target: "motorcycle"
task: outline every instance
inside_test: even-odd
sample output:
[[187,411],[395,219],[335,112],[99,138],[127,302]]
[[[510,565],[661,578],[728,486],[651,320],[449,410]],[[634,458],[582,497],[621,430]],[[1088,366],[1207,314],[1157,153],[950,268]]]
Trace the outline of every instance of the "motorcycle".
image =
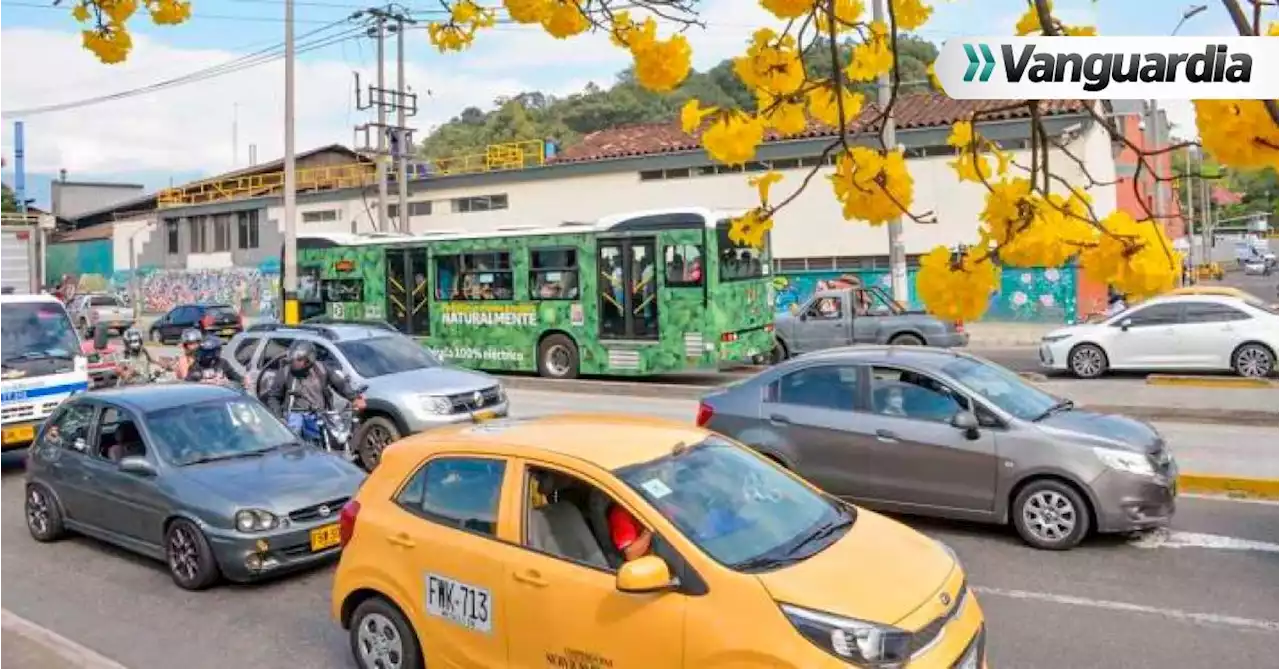
[[351,442],[358,419],[352,406],[348,406],[340,410],[316,411],[287,411],[286,416],[286,425],[303,442],[331,453],[341,453],[349,460],[355,460],[355,454]]

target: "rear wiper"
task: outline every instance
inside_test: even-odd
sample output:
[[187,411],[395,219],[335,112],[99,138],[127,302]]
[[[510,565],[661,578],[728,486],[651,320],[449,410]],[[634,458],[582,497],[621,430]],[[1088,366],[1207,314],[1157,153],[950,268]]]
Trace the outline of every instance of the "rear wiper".
[[1034,418],[1033,417],[1032,422],[1038,422],[1058,412],[1070,410],[1074,408],[1074,402],[1069,399],[1063,399],[1056,403]]

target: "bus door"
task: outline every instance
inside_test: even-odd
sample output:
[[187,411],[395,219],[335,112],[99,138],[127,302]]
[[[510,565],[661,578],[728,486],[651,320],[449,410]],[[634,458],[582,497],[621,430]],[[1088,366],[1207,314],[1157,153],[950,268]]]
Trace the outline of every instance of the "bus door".
[[427,252],[425,248],[392,248],[386,250],[385,264],[386,270],[386,299],[385,312],[389,323],[404,334],[423,337],[429,333],[429,299],[427,263]]
[[657,264],[656,239],[652,237],[630,237],[618,239],[599,239],[598,244],[597,270],[598,301],[600,312],[600,336],[604,338],[627,339],[657,339],[659,335],[658,316]]

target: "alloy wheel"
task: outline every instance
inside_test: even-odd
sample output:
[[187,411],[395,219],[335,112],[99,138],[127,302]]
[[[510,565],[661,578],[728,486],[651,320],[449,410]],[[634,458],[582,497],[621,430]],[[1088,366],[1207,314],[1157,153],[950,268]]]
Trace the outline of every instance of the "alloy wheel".
[[1053,490],[1042,490],[1029,496],[1023,506],[1022,511],[1026,526],[1032,534],[1042,541],[1053,543],[1062,541],[1069,537],[1075,528],[1078,520],[1077,510],[1070,500]]
[[26,517],[29,528],[33,533],[41,535],[47,532],[49,527],[49,503],[45,495],[38,487],[33,486],[28,490],[26,509]]
[[562,344],[556,343],[547,348],[544,357],[544,363],[547,370],[553,376],[558,378],[563,377],[569,374],[571,370],[571,363],[572,355],[568,348]]
[[185,527],[177,527],[171,533],[169,541],[169,565],[171,570],[185,582],[192,582],[196,580],[199,569],[199,556],[195,539]]
[[403,666],[404,660],[403,644],[398,629],[390,619],[379,613],[370,613],[360,621],[357,633],[357,643],[363,668],[368,669],[398,669]]
[[1260,346],[1251,345],[1242,349],[1236,356],[1236,369],[1241,376],[1250,377],[1265,377],[1271,373],[1273,365],[1271,354]]
[[1083,377],[1093,377],[1100,374],[1103,366],[1102,353],[1094,347],[1083,347],[1075,351],[1072,355],[1071,363],[1073,372],[1078,376]]
[[392,441],[392,437],[389,431],[378,425],[368,425],[362,449],[363,453],[362,459],[367,469],[371,470],[379,463],[382,452]]

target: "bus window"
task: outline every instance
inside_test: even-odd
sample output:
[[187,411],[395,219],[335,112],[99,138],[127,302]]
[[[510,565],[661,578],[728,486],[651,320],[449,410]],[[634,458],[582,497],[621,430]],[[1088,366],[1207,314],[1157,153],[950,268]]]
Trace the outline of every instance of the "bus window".
[[720,254],[720,281],[731,281],[764,277],[764,254],[763,250],[743,245],[736,244],[729,239],[729,223],[725,221],[717,225],[717,229]]
[[335,279],[333,280],[325,280],[321,282],[325,302],[363,302],[363,292],[364,282],[360,279]]
[[577,250],[572,248],[532,250],[529,289],[531,294],[529,299],[542,300],[575,300],[579,298]]
[[299,268],[298,285],[298,299],[304,302],[321,301],[321,282],[320,277],[321,271],[317,268]]
[[666,280],[666,285],[673,287],[696,287],[702,285],[703,269],[702,247],[698,244],[678,244],[665,246],[664,253]]
[[437,271],[437,284],[436,288],[438,299],[447,300],[510,300],[513,296],[513,280],[509,252],[485,252],[436,257]]

